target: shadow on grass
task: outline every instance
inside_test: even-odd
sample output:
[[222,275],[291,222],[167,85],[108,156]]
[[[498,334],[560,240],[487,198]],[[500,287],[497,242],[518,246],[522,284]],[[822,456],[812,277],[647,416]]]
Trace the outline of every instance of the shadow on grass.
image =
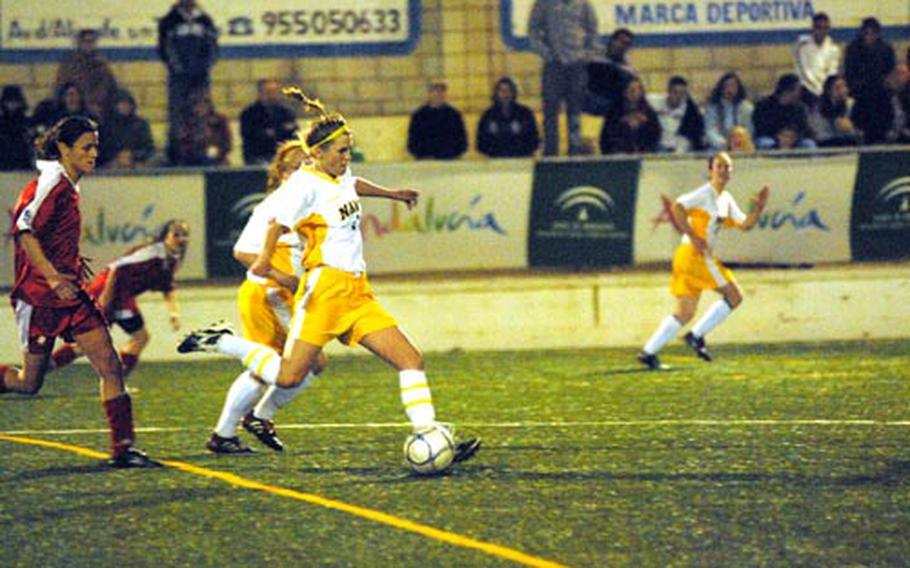
[[181,503],[188,503],[196,501],[204,501],[231,493],[229,488],[182,488],[171,490],[156,489],[141,496],[123,493],[108,497],[73,499],[79,504],[71,507],[54,507],[48,510],[29,510],[18,512],[9,520],[0,520],[0,527],[15,525],[51,522],[71,517],[76,519],[83,518],[87,515],[97,518],[109,518],[117,512],[151,510],[164,504]]
[[478,464],[458,472],[473,477],[493,480],[512,481],[562,481],[567,482],[606,481],[675,482],[693,482],[731,484],[768,484],[825,487],[897,486],[910,483],[910,461],[892,461],[878,473],[858,475],[831,476],[786,472],[775,473],[771,472],[739,472],[631,473],[607,471],[567,471],[545,472],[524,471],[506,467],[487,466]]

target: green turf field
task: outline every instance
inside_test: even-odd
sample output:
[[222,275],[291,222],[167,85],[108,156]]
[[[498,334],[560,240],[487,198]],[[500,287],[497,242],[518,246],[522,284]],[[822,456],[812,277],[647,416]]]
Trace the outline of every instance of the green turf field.
[[[405,472],[400,449],[407,431],[398,397],[397,376],[373,358],[335,358],[325,376],[279,416],[279,432],[290,450],[235,457],[209,455],[202,446],[219,413],[223,394],[240,367],[222,358],[203,363],[141,364],[131,380],[139,428],[139,445],[156,457],[204,468],[191,473],[177,469],[110,471],[93,459],[67,451],[0,440],[0,566],[296,566],[469,567],[561,564],[575,566],[910,566],[910,348],[906,341],[716,348],[717,362],[705,365],[680,349],[670,349],[664,360],[677,370],[656,374],[640,372],[629,351],[605,350],[440,354],[427,357],[439,417],[456,422],[459,433],[481,435],[485,444],[478,456],[444,478],[413,478]],[[106,426],[88,366],[76,366],[49,377],[39,398],[0,397],[0,431],[106,452]],[[209,471],[236,474],[235,483],[202,475]],[[406,520],[441,532],[411,532]],[[242,485],[254,482],[269,485],[273,493]],[[524,555],[510,561],[502,550]]]

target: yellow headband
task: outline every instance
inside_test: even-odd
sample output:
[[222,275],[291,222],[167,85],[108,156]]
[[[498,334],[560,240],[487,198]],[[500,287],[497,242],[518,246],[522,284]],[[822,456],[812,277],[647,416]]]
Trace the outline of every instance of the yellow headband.
[[349,133],[350,131],[346,123],[334,131],[328,136],[324,139],[310,148],[317,148],[337,138],[346,133]]

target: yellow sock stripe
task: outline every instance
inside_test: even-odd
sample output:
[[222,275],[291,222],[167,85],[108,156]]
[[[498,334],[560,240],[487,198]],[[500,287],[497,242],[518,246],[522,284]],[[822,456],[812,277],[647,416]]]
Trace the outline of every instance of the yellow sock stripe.
[[242,363],[245,367],[249,367],[252,361],[263,351],[263,347],[259,347],[250,352],[242,361]]
[[424,383],[420,383],[416,384],[406,387],[401,387],[400,390],[402,393],[408,391],[412,390],[425,388],[427,389],[429,388],[428,384],[425,381]]
[[[568,568],[562,564],[527,554],[520,551],[496,544],[478,540],[418,523],[378,511],[307,493],[261,483],[226,472],[211,470],[182,462],[170,460],[161,460],[163,465],[185,472],[224,482],[237,487],[259,491],[316,505],[329,509],[343,512],[401,530],[418,534],[447,544],[480,551],[487,554],[536,568]],[[108,458],[107,454],[76,446],[36,439],[0,434],[0,440],[64,450],[88,457],[101,459]]]
[[432,398],[422,398],[409,402],[405,404],[405,409],[409,409],[415,406],[426,404],[432,405]]
[[255,372],[256,376],[260,377],[264,376],[262,374],[264,366],[266,365],[268,361],[269,361],[276,356],[271,353],[266,353],[262,360],[258,366]]

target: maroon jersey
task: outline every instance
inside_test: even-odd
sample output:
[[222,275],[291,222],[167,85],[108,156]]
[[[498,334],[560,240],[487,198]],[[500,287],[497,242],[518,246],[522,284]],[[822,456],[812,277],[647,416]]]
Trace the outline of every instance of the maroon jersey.
[[141,247],[111,262],[106,269],[94,279],[91,288],[95,288],[94,284],[100,281],[101,286],[93,296],[97,297],[103,287],[103,283],[108,277],[111,270],[115,271],[116,277],[115,281],[114,298],[115,303],[125,301],[146,291],[152,290],[166,293],[174,290],[174,274],[177,267],[178,259],[174,256],[169,254],[163,242],[156,242]]
[[61,300],[49,286],[46,279],[29,260],[17,237],[25,232],[30,232],[38,241],[44,254],[59,273],[77,276],[76,285],[81,287],[82,260],[79,253],[79,244],[81,233],[81,219],[78,187],[70,180],[59,162],[39,162],[40,176],[25,185],[14,207],[12,232],[15,237],[15,282],[10,296],[15,299],[21,299],[32,306],[61,307],[78,305],[82,299]]

